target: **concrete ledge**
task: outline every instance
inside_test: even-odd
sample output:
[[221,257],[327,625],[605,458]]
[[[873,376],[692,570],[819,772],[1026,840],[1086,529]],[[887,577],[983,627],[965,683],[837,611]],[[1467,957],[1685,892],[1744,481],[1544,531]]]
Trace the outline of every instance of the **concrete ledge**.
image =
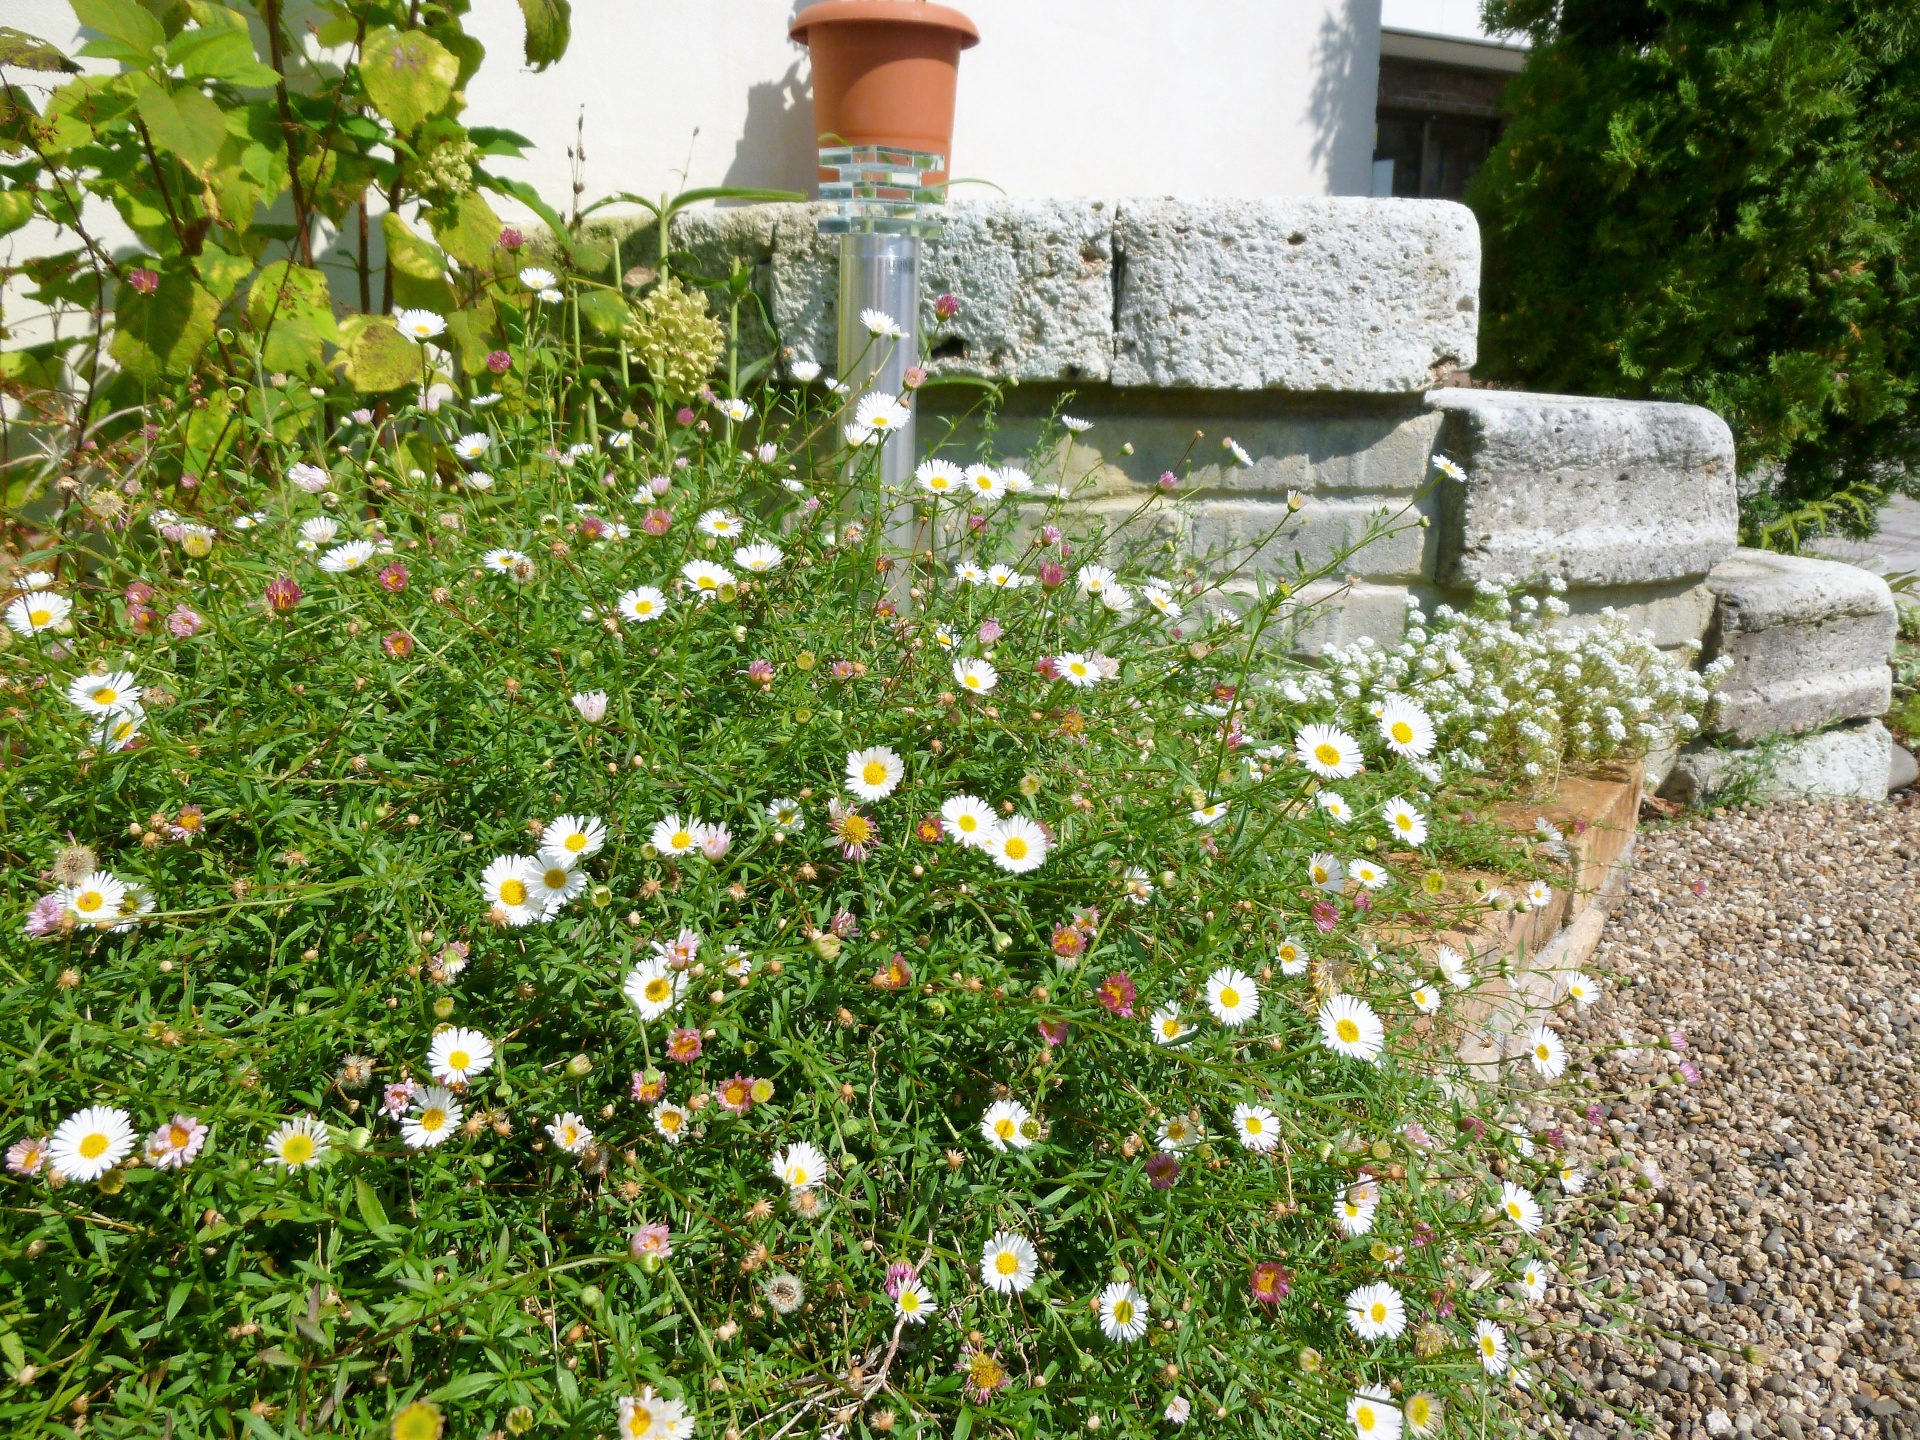
[[1892,704],[1890,660],[1899,623],[1892,593],[1881,577],[1841,562],[1742,549],[1715,567],[1705,582],[1717,600],[1704,654],[1706,659],[1725,658],[1734,663],[1717,691],[1712,729],[1743,742],[1767,735],[1804,733],[1841,720],[1882,715]]
[[1441,445],[1468,471],[1465,482],[1447,481],[1442,488],[1439,584],[1464,585],[1506,576],[1532,584],[1556,577],[1574,586],[1648,585],[1701,576],[1736,548],[1737,524],[1733,442],[1726,424],[1711,412],[1694,406],[1445,388],[1427,397],[1446,416]]
[[1788,798],[1885,800],[1894,777],[1895,747],[1890,732],[1876,719],[1768,745],[1724,748],[1697,742],[1682,749],[1661,791],[1665,797],[1699,804],[1741,783],[1752,785],[1755,798],[1764,802]]

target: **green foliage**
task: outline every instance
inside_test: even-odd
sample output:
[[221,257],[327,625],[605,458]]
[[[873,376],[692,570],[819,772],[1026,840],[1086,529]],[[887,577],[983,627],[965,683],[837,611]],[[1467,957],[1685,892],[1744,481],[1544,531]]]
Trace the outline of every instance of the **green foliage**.
[[[1742,472],[1768,477],[1743,504],[1748,541],[1787,544],[1804,524],[1774,524],[1805,506],[1867,485],[1913,487],[1920,426],[1913,404],[1920,377],[1920,209],[1920,12],[1895,0],[1554,0],[1489,0],[1489,23],[1530,31],[1535,49],[1507,94],[1513,121],[1473,188],[1487,252],[1481,373],[1541,388],[1687,401],[1717,409],[1734,427]],[[1827,517],[1853,534],[1871,530],[1872,511],[1843,505]]]
[[[1491,1082],[1452,1062],[1470,986],[1507,984],[1485,958],[1436,989],[1440,951],[1487,912],[1454,863],[1564,885],[1564,867],[1483,819],[1499,793],[1439,751],[1358,725],[1334,804],[1293,743],[1346,701],[1297,699],[1279,637],[1291,598],[1241,572],[1272,534],[1218,557],[1218,586],[1167,564],[1159,531],[1001,470],[1002,504],[958,498],[920,509],[876,481],[878,446],[841,446],[837,395],[766,387],[689,425],[571,440],[572,314],[557,302],[527,310],[504,388],[412,386],[371,419],[268,379],[260,340],[236,335],[238,381],[102,456],[64,497],[31,563],[76,609],[52,629],[11,606],[0,667],[10,763],[0,771],[0,1029],[9,1144],[101,1104],[160,1136],[151,1161],[55,1181],[17,1155],[0,1216],[1,1423],[10,1435],[57,1434],[83,1395],[90,1435],[385,1435],[406,1404],[429,1399],[461,1437],[502,1429],[602,1435],[649,1386],[691,1409],[695,1435],[861,1435],[1156,1433],[1177,1398],[1215,1433],[1341,1435],[1358,1385],[1441,1396],[1455,1435],[1512,1430],[1506,1394],[1475,1359],[1474,1322],[1526,1323],[1507,1278],[1558,1235],[1560,1158],[1523,1123],[1554,1103],[1527,1071]],[[431,1047],[450,1025],[481,1031],[494,1049],[429,1147],[406,1138],[437,1100],[382,1113],[383,1087],[429,1081]],[[536,918],[488,869],[556,839],[563,813],[605,828],[557,869],[565,900]],[[1024,818],[1039,864],[955,841],[938,812],[971,794],[994,825]],[[1378,1282],[1405,1293],[1405,1333],[1363,1342],[1346,1319],[1349,1292]],[[1326,1038],[1335,994],[1364,1000],[1385,1025],[1378,1056],[1342,1056]],[[1034,1246],[1037,1276],[1018,1296],[982,1284],[983,1249],[1002,1231]],[[244,307],[316,312],[308,272],[284,265],[241,290]],[[141,480],[201,464],[232,433],[222,484],[157,493]],[[327,1148],[311,1168],[276,1163],[271,1138],[308,1115]],[[892,1265],[912,1265],[929,1298],[925,1325],[906,1324],[885,1287]],[[106,926],[81,921],[94,870],[132,886]],[[1323,851],[1388,876],[1380,888],[1309,880]],[[1540,1196],[1550,1218],[1536,1235],[1498,1209],[1504,1183]],[[1117,1287],[1148,1322],[1111,1339],[1093,1305]],[[804,1141],[829,1167],[791,1190],[772,1160]],[[159,1164],[179,1116],[208,1129],[191,1164]],[[628,997],[629,976],[645,966],[673,992],[657,1014]],[[343,326],[348,351],[400,338],[384,319]],[[1238,1139],[1236,1107],[1259,1105],[1272,1150]],[[851,754],[878,745],[900,766],[882,785]],[[1412,836],[1381,819],[1395,797],[1425,828]],[[1029,575],[1003,587],[974,570],[998,561]],[[1004,1133],[982,1123],[998,1101],[1018,1101]],[[671,1256],[633,1248],[659,1224]]]

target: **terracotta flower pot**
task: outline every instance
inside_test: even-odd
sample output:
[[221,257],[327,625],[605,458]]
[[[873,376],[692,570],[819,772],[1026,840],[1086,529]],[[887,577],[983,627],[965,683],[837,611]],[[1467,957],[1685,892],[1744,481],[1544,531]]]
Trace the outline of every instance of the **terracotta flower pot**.
[[[789,35],[810,47],[816,129],[822,143],[875,144],[942,154],[950,160],[959,52],[978,43],[979,33],[971,21],[957,10],[921,0],[823,0],[798,13]],[[945,171],[927,177],[933,181],[946,179]]]

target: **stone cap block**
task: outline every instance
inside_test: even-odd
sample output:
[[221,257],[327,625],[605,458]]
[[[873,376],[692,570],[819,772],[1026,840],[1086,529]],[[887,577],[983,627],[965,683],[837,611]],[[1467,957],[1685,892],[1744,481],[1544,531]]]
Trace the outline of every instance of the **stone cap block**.
[[1113,237],[1120,268],[1115,300],[1114,382],[1118,385],[1208,389],[1408,393],[1426,389],[1476,357],[1480,247],[1476,220],[1465,207],[1451,202],[1333,198],[1259,200],[1122,200]]
[[1465,585],[1506,576],[1530,584],[1558,577],[1575,586],[1635,585],[1699,577],[1736,548],[1738,524],[1733,440],[1726,424],[1709,410],[1689,405],[1448,388],[1431,391],[1427,401],[1446,416],[1441,445],[1467,471],[1467,480],[1443,482],[1438,580],[1442,585]]
[[1713,729],[1742,741],[1815,730],[1839,720],[1878,716],[1891,706],[1891,657],[1899,621],[1892,593],[1883,578],[1842,562],[1742,549],[1713,568],[1705,583],[1715,597],[1714,618],[1706,639],[1705,657],[1733,662],[1717,692]]

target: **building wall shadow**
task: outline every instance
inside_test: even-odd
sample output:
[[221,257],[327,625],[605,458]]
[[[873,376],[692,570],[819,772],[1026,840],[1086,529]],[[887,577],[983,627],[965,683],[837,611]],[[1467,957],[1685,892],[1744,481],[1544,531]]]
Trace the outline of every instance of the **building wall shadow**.
[[811,82],[806,59],[797,57],[778,80],[758,82],[749,88],[746,119],[723,183],[732,186],[795,190],[812,195],[817,167]]

